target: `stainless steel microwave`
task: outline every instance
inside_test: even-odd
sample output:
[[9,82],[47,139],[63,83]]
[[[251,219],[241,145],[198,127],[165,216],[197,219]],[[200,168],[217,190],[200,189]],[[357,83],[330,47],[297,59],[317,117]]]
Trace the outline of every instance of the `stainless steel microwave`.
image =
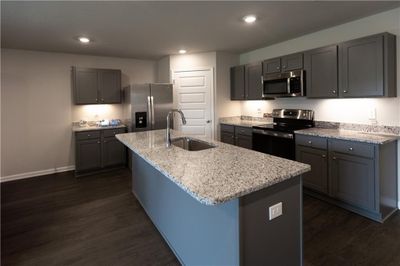
[[284,97],[298,97],[305,96],[304,83],[304,70],[297,70],[283,73],[269,74],[263,76],[263,98]]

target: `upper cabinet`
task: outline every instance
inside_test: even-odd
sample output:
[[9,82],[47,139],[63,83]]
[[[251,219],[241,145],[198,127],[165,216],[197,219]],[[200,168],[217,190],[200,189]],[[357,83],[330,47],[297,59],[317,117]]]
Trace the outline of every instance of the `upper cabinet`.
[[245,98],[245,66],[243,65],[241,66],[236,66],[231,68],[230,71],[230,78],[231,96],[231,100],[244,100]]
[[282,72],[290,71],[303,68],[303,53],[295,53],[297,54],[288,55],[281,58],[281,66]]
[[303,53],[295,53],[297,54],[293,54],[277,58],[270,59],[263,61],[263,74],[270,74],[284,72],[290,71],[303,68]]
[[391,97],[396,96],[396,80],[395,75],[396,69],[395,56],[396,58],[395,45],[395,36],[388,33],[384,33],[341,43],[339,46],[339,77],[341,87],[339,93],[340,97],[380,97],[384,96]]
[[262,100],[262,89],[263,84],[262,77],[262,65],[261,61],[256,63],[232,67],[230,71],[231,85],[231,100]]
[[[257,63],[231,68],[240,70],[240,80],[231,74],[231,80],[239,83],[232,83],[232,99],[249,100],[263,99],[257,95],[262,92],[258,88],[263,86],[261,78],[257,81],[260,70],[263,75],[280,73],[300,69],[305,69],[305,89],[307,98],[354,98],[377,97],[396,97],[396,36],[389,33],[382,33],[366,37],[290,55],[264,60],[261,65]],[[239,97],[236,91],[241,93]],[[233,73],[237,76],[237,71]]]
[[100,69],[82,68],[72,67],[73,81],[73,87],[75,104],[106,104],[121,103],[121,70]]
[[338,97],[338,66],[337,61],[338,53],[338,49],[337,45],[334,45],[326,47],[320,48],[305,52],[304,55],[304,67],[306,74],[306,82],[307,98],[334,98]]
[[261,100],[262,98],[263,85],[262,74],[262,62],[257,62],[259,63],[249,64],[245,66],[245,85],[246,99],[249,100]]

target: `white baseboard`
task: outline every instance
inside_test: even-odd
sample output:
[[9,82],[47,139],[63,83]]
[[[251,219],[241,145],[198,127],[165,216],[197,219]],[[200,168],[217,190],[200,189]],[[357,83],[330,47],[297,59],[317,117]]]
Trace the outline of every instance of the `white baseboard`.
[[4,182],[22,179],[28,178],[45,175],[63,172],[75,170],[75,166],[73,165],[70,166],[66,166],[55,168],[48,169],[44,170],[35,171],[23,173],[13,175],[5,176],[0,177],[0,182]]

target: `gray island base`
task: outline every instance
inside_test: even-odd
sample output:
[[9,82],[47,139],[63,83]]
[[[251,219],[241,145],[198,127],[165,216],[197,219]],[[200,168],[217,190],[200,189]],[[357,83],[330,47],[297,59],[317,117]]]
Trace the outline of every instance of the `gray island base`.
[[[206,151],[190,152],[174,147],[168,150],[162,146],[163,140],[161,133],[132,133],[117,135],[117,138],[132,150],[132,191],[150,218],[179,260],[184,265],[303,265],[302,250],[302,187],[301,174],[310,170],[308,165],[271,156],[210,140],[218,147]],[[199,170],[213,168],[202,158],[206,155],[219,163],[221,169],[238,155],[250,158],[250,161],[241,163],[231,162],[239,165],[239,169],[233,169],[228,173],[231,177],[219,173],[213,174],[217,170],[201,172],[197,177]],[[282,215],[270,220],[269,207],[282,202]],[[248,164],[248,167],[261,167],[255,171],[269,170],[259,176],[247,175],[251,171],[239,164]],[[227,184],[221,186],[221,179]],[[245,183],[253,177],[250,183]],[[252,190],[252,185],[257,188]]]

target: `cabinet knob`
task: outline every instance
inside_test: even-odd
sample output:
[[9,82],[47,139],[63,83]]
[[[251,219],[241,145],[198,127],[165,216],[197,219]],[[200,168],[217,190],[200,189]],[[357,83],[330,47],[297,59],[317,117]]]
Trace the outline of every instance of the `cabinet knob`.
[[235,136],[231,136],[232,140],[234,137]]
[[102,97],[101,101],[104,102],[104,99]]
[[105,143],[108,141],[104,140],[104,144]]
[[323,153],[322,158],[326,158],[326,155],[324,154]]
[[312,144],[312,141],[308,141],[308,144]]
[[336,90],[334,88],[332,91],[333,94],[336,94]]
[[343,93],[347,93],[347,90],[344,90]]
[[279,65],[276,69],[279,70],[280,69]]
[[285,70],[286,66],[285,65],[281,67],[283,67]]
[[87,137],[90,137],[92,135],[88,134],[87,133]]
[[100,144],[100,141],[97,141],[98,144]]
[[336,159],[335,155],[334,157],[332,157],[333,160],[337,160]]
[[352,151],[353,151],[353,148],[351,147],[347,150]]
[[96,97],[95,101],[98,102],[98,99]]

